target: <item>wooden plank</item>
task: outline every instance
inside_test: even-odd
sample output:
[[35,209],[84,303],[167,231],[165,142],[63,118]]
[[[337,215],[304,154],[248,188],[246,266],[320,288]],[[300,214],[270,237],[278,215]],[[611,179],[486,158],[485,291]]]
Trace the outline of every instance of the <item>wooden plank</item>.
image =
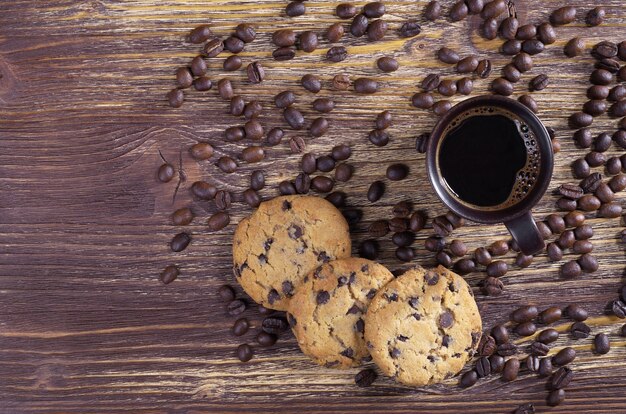
[[[249,143],[225,143],[221,138],[223,129],[243,121],[226,114],[227,106],[215,92],[188,92],[186,104],[177,111],[166,106],[165,93],[174,86],[173,72],[199,53],[199,47],[182,42],[189,29],[209,22],[216,33],[225,37],[242,19],[258,27],[258,38],[241,55],[245,63],[259,59],[267,69],[267,81],[252,88],[243,72],[223,73],[220,58],[208,62],[212,79],[228,76],[245,100],[258,99],[266,109],[261,119],[265,126],[286,126],[271,102],[277,90],[293,89],[307,121],[316,116],[309,103],[318,96],[334,96],[337,106],[330,116],[331,131],[323,137],[307,140],[308,150],[322,155],[339,142],[351,144],[354,179],[336,188],[347,193],[349,205],[363,209],[364,219],[353,232],[355,246],[367,237],[367,227],[373,220],[390,217],[393,204],[407,198],[432,217],[445,211],[427,182],[423,156],[414,152],[414,137],[431,129],[437,119],[432,114],[412,108],[409,101],[419,82],[431,70],[456,78],[451,69],[434,60],[434,51],[444,45],[492,59],[498,69],[508,60],[497,53],[498,41],[484,41],[474,32],[478,18],[452,24],[443,21],[425,24],[423,33],[412,39],[399,39],[393,32],[408,18],[419,18],[426,1],[386,1],[390,31],[381,43],[344,36],[351,57],[331,66],[322,59],[329,45],[323,38],[319,50],[286,63],[271,60],[271,33],[279,27],[321,31],[336,20],[333,1],[307,2],[307,15],[293,19],[284,17],[284,1],[251,1],[46,1],[17,0],[0,4],[0,379],[0,412],[157,412],[180,413],[219,412],[510,412],[520,403],[531,402],[545,410],[545,382],[526,373],[509,385],[494,377],[461,391],[452,380],[437,386],[413,389],[381,377],[370,389],[358,389],[352,381],[357,370],[337,371],[316,367],[300,353],[292,334],[285,334],[274,348],[255,350],[255,358],[247,364],[238,363],[233,352],[241,340],[252,342],[262,318],[254,308],[246,312],[254,328],[240,340],[229,334],[232,322],[215,292],[218,285],[235,282],[230,271],[230,242],[235,224],[250,211],[239,202],[232,208],[232,224],[220,233],[208,233],[205,220],[215,209],[214,204],[193,202],[187,193],[190,183],[203,178],[238,194],[247,188],[250,170],[266,169],[268,185],[261,193],[265,199],[275,195],[278,182],[296,176],[300,157],[290,153],[287,138],[298,135],[289,130],[282,145],[268,149],[268,159],[256,165],[243,165],[236,174],[223,175],[212,162],[196,163],[185,153],[188,145],[205,139],[215,144],[217,153],[235,155]],[[619,220],[591,219],[600,271],[568,282],[558,278],[558,265],[542,255],[525,271],[514,269],[505,276],[506,293],[496,298],[477,295],[485,326],[506,320],[509,311],[527,302],[542,307],[580,301],[594,314],[593,332],[608,332],[614,345],[608,356],[593,356],[589,340],[575,341],[562,334],[554,349],[573,344],[579,352],[566,403],[552,412],[625,412],[626,340],[618,336],[622,321],[602,315],[607,302],[616,297],[626,262],[619,236],[624,224]],[[596,3],[579,1],[579,23],[556,29],[560,39],[535,60],[535,68],[516,86],[516,96],[524,92],[528,81],[541,72],[550,75],[550,88],[535,94],[544,123],[556,129],[564,150],[557,155],[552,189],[571,180],[570,163],[584,153],[573,145],[566,117],[583,103],[592,62],[589,56],[566,60],[560,51],[567,40],[582,33],[589,46],[602,39],[623,40],[626,6],[619,0],[605,0],[607,23],[599,28],[583,28],[581,15]],[[367,186],[393,161],[406,161],[412,169],[408,180],[388,184],[387,196],[373,205],[366,201]],[[171,254],[166,243],[179,230],[170,224],[169,213],[190,204],[198,217],[189,228],[194,241],[183,254]],[[336,73],[376,77],[383,88],[373,96],[357,97],[351,92],[333,92],[327,85]],[[174,182],[159,185],[154,174],[160,163],[158,149],[168,160],[177,161],[181,150],[187,180],[173,203]],[[506,237],[504,226],[469,225],[453,232],[472,249]],[[386,108],[394,113],[390,145],[376,149],[366,140],[376,114]],[[519,15],[525,21],[540,22],[562,1],[515,1]],[[315,97],[297,86],[302,73],[319,73],[326,87]],[[393,74],[379,74],[373,61],[383,55],[395,55],[402,67]],[[160,285],[157,273],[170,262],[182,267],[180,278],[169,286]],[[433,232],[427,228],[416,239],[417,263],[433,265],[433,255],[424,249],[424,239]],[[393,269],[400,268],[389,237],[381,241],[381,262]],[[553,211],[556,196],[547,194],[535,211],[539,219]],[[615,121],[603,116],[594,123],[594,133],[615,130]],[[475,94],[487,93],[490,80],[475,80]],[[466,279],[476,288],[484,273],[469,274]],[[611,147],[608,156],[623,154]]]

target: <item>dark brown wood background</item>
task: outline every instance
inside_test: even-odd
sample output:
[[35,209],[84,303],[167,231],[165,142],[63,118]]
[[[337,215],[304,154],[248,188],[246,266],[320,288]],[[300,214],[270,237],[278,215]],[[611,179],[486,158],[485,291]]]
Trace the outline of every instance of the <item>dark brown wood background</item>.
[[[300,156],[290,154],[287,142],[268,150],[269,158],[257,166],[243,166],[238,173],[224,176],[211,161],[198,164],[185,153],[192,142],[209,140],[220,154],[237,154],[247,143],[222,143],[221,130],[242,121],[225,114],[227,105],[215,92],[188,92],[186,105],[177,110],[167,107],[163,96],[173,85],[173,72],[197,54],[199,47],[183,43],[186,32],[200,23],[210,23],[217,34],[226,35],[243,19],[258,26],[259,38],[241,54],[245,63],[257,58],[267,67],[267,82],[252,88],[241,73],[228,74],[243,97],[260,99],[267,109],[262,118],[266,128],[283,124],[270,102],[274,93],[290,87],[298,93],[298,105],[311,120],[313,96],[295,85],[303,73],[318,73],[328,82],[337,72],[380,78],[383,90],[374,96],[357,97],[351,92],[334,93],[327,87],[318,95],[337,99],[329,134],[308,142],[309,150],[321,154],[342,141],[353,147],[354,180],[337,188],[349,194],[349,205],[364,208],[364,221],[354,233],[355,245],[364,238],[369,221],[390,217],[390,205],[407,198],[432,217],[445,211],[425,180],[424,157],[414,152],[414,136],[429,130],[437,120],[432,114],[409,107],[409,99],[424,74],[434,71],[453,76],[452,70],[434,61],[434,51],[444,45],[489,58],[499,67],[507,61],[496,53],[499,41],[484,41],[475,33],[476,17],[452,25],[444,20],[424,26],[423,34],[407,41],[390,32],[381,43],[345,37],[351,56],[342,63],[329,65],[321,59],[328,46],[324,40],[316,52],[285,63],[271,61],[270,33],[280,26],[321,31],[336,20],[333,1],[309,1],[307,15],[294,19],[284,17],[285,1],[216,1],[15,0],[0,2],[0,411],[8,413],[43,412],[384,412],[509,412],[522,402],[534,402],[542,413],[545,409],[545,381],[526,374],[508,385],[493,377],[468,390],[460,390],[453,379],[439,386],[411,390],[382,377],[369,389],[356,388],[352,379],[357,370],[338,371],[317,367],[300,353],[290,333],[269,349],[256,349],[255,359],[243,365],[233,354],[240,341],[229,334],[234,318],[228,316],[214,291],[223,283],[235,283],[230,271],[230,242],[235,223],[250,210],[236,203],[231,226],[216,234],[208,233],[205,222],[215,205],[191,201],[188,184],[202,178],[238,194],[245,189],[251,169],[266,168],[270,185],[261,193],[266,198],[276,194],[276,183],[296,175]],[[619,240],[621,221],[593,219],[595,252],[602,269],[573,281],[560,280],[558,267],[542,255],[525,271],[514,270],[505,276],[506,292],[498,298],[477,296],[485,326],[506,320],[508,313],[521,304],[532,303],[542,307],[580,301],[593,313],[593,332],[608,332],[614,345],[608,356],[593,356],[588,339],[575,342],[563,335],[554,349],[573,344],[579,352],[566,403],[552,412],[626,412],[626,341],[617,335],[623,321],[601,315],[622,281],[626,260]],[[516,86],[516,95],[525,91],[527,80],[540,73],[550,74],[551,87],[535,95],[543,122],[556,129],[564,150],[558,154],[552,188],[572,180],[569,163],[583,153],[572,144],[565,118],[582,105],[592,58],[564,59],[561,47],[573,35],[582,35],[590,45],[602,39],[625,40],[626,8],[621,0],[581,2],[577,23],[557,30],[560,40],[537,58],[535,68]],[[373,206],[365,201],[366,188],[392,160],[403,160],[412,167],[409,179],[388,184],[388,194]],[[185,253],[171,254],[167,242],[178,230],[170,224],[169,213],[189,204],[199,216],[189,228],[194,240]],[[175,182],[157,183],[158,150],[175,162],[180,151],[188,178],[173,204]],[[472,249],[507,236],[503,226],[469,225],[453,233]],[[389,146],[375,149],[366,139],[376,113],[389,108],[396,120]],[[420,17],[426,1],[388,1],[386,19],[394,30],[407,18]],[[520,19],[538,23],[563,1],[516,1]],[[591,6],[607,6],[606,25],[585,29],[582,17]],[[384,54],[396,55],[403,67],[391,75],[379,74],[373,60]],[[183,270],[177,281],[164,287],[157,279],[161,269],[174,262]],[[388,238],[382,241],[382,262],[395,269],[400,267]],[[416,240],[417,263],[432,265],[434,257],[422,248],[428,229]],[[540,218],[552,211],[556,197],[548,194],[535,211]],[[594,131],[614,131],[616,121],[604,118],[594,123]],[[254,309],[245,313],[256,325],[242,340],[252,343],[260,318]],[[210,77],[221,79],[221,59],[210,61]],[[477,79],[475,93],[486,93],[489,81]],[[475,287],[485,274],[477,272],[466,278]]]

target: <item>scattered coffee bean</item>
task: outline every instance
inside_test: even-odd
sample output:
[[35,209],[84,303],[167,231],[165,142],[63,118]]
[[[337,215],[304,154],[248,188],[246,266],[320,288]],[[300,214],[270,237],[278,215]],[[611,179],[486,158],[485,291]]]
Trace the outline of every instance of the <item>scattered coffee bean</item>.
[[326,59],[330,61],[335,63],[340,62],[346,59],[348,55],[347,50],[345,47],[341,46],[333,46],[327,51],[326,55]]
[[502,21],[500,25],[500,31],[502,38],[510,40],[515,39],[517,33],[519,28],[519,22],[517,18],[512,16],[509,16]]
[[172,215],[172,221],[174,225],[178,226],[182,226],[187,225],[191,223],[194,217],[194,215],[190,208],[186,207],[185,208],[181,208],[175,211]]
[[177,266],[173,265],[169,265],[160,273],[159,277],[160,281],[164,284],[168,284],[172,282],[177,278],[180,273],[180,272]]
[[459,386],[463,388],[467,388],[472,386],[476,384],[478,380],[478,375],[476,371],[472,370],[464,373],[461,377],[459,381]]
[[594,352],[601,355],[606,354],[610,351],[610,341],[608,337],[605,333],[598,333],[594,338]]
[[513,93],[513,85],[507,80],[503,78],[497,78],[492,82],[491,87],[492,91],[498,95],[509,96]]
[[344,26],[340,23],[335,23],[330,26],[329,27],[326,32],[326,37],[330,43],[335,43],[339,41],[343,36],[345,31]]
[[498,260],[492,262],[487,266],[486,271],[488,276],[495,277],[499,277],[503,276],[507,273],[508,269],[508,265],[503,261]]
[[345,74],[341,74],[334,76],[334,77],[332,81],[333,88],[336,90],[347,90],[349,87],[351,82],[349,76]]
[[388,26],[386,22],[382,19],[378,19],[371,22],[368,26],[366,32],[368,40],[372,41],[376,41],[381,40],[384,36],[387,30]]
[[512,60],[513,65],[522,73],[526,72],[532,69],[533,65],[533,61],[531,56],[525,52],[521,52],[515,56]]
[[524,337],[533,335],[536,331],[537,329],[534,323],[530,322],[526,322],[520,324],[515,327],[515,333],[520,336]]
[[416,211],[410,216],[409,223],[409,227],[411,231],[416,232],[417,232],[423,229],[426,221],[426,218],[424,213],[420,211]]
[[409,262],[413,260],[415,256],[415,252],[412,248],[408,247],[400,247],[396,249],[395,254],[397,259],[403,262]]
[[549,84],[549,79],[547,75],[543,74],[541,74],[532,79],[529,83],[529,90],[532,91],[540,91],[546,88]]
[[295,17],[300,16],[305,14],[306,10],[306,8],[304,3],[305,2],[296,0],[291,2],[286,6],[285,11],[286,15],[290,17]]
[[[464,258],[457,261],[454,266],[455,269],[459,274],[464,275],[471,273],[475,271],[476,265],[473,260],[468,258]],[[485,286],[484,288],[494,293],[490,294],[496,294],[494,290],[500,289],[500,292],[503,287],[500,283],[490,283],[490,286]]]
[[569,364],[574,360],[576,356],[576,352],[573,348],[569,347],[565,347],[552,357],[552,361],[553,365],[559,366],[563,366]]
[[222,229],[227,226],[230,222],[230,217],[227,213],[223,212],[217,212],[211,216],[208,220],[208,224],[209,230],[214,231],[218,231]]
[[277,336],[263,331],[259,332],[259,333],[256,338],[256,342],[262,347],[268,347],[272,346],[276,343],[277,339]]
[[295,101],[296,99],[295,94],[291,91],[287,90],[282,92],[278,94],[274,97],[274,101],[277,108],[279,108],[283,109],[287,107],[292,105]]
[[[523,95],[521,95],[517,100],[528,108],[534,113],[538,113],[538,106],[536,102],[532,96],[527,94]],[[530,87],[533,87],[532,82],[531,80],[531,84]]]
[[309,130],[309,133],[314,137],[319,137],[325,134],[327,131],[329,127],[329,123],[327,119],[323,117],[319,117],[315,119],[314,119]]
[[372,94],[378,91],[378,84],[375,80],[368,78],[357,78],[354,83],[354,89],[356,93],[363,94]]
[[351,149],[348,145],[344,144],[340,144],[332,148],[331,153],[332,158],[337,161],[341,161],[346,160],[351,157]]
[[516,257],[515,263],[518,267],[523,268],[529,267],[532,262],[533,258],[534,257],[530,255],[526,255],[521,252],[520,251]]
[[286,47],[293,46],[296,42],[296,34],[293,30],[289,29],[279,29],[274,32],[272,36],[272,40],[275,45],[279,47]]
[[437,252],[442,250],[445,246],[445,239],[442,238],[437,236],[429,236],[425,241],[425,249],[431,252]]
[[270,130],[267,134],[267,138],[266,140],[268,145],[273,146],[279,145],[281,141],[284,136],[284,132],[281,128],[275,127]]
[[538,341],[544,344],[548,344],[553,342],[557,340],[559,336],[559,332],[551,327],[540,332],[537,338]]
[[579,158],[581,159],[578,159],[572,163],[572,168],[574,175],[574,177],[579,178],[583,178],[587,177],[591,173],[589,164],[586,162],[584,158]]
[[306,74],[308,75],[304,75],[301,79],[301,84],[304,88],[310,92],[314,93],[318,93],[321,89],[321,82],[317,76],[310,74]]
[[536,318],[538,314],[538,310],[535,306],[527,305],[528,306],[523,306],[517,309],[511,313],[510,318],[512,322],[520,323],[529,322]]
[[475,72],[478,66],[479,61],[476,56],[472,55],[462,59],[457,63],[456,67],[456,71],[460,73],[470,73]]
[[243,300],[239,299],[235,299],[231,301],[228,304],[226,309],[229,315],[233,316],[237,316],[241,314],[245,311],[247,307],[247,303]]
[[258,193],[254,190],[250,188],[243,192],[243,201],[251,207],[254,208],[258,207],[261,203],[261,199]]
[[350,3],[342,3],[336,6],[335,14],[340,18],[343,19],[348,19],[353,17],[357,14],[357,10],[356,6]]
[[407,177],[409,171],[409,167],[404,164],[392,164],[387,168],[386,175],[387,178],[392,181],[398,181],[402,180]]
[[245,318],[239,318],[234,324],[232,330],[233,335],[236,336],[241,336],[245,334],[249,329],[250,325],[248,320]]
[[438,58],[441,62],[451,64],[455,64],[459,62],[460,58],[458,54],[458,53],[451,49],[446,47],[442,47],[442,48],[438,50],[437,55]]
[[376,370],[375,372],[373,369],[365,369],[357,373],[355,377],[355,384],[359,387],[368,387],[372,385],[377,378]]
[[353,19],[350,27],[350,31],[353,36],[358,37],[364,36],[367,30],[368,22],[367,17],[363,14],[357,14]]
[[386,56],[379,58],[376,63],[378,68],[382,71],[388,73],[396,71],[399,67],[399,65],[396,59],[395,59],[391,57]]
[[465,19],[469,13],[469,10],[464,0],[460,0],[455,3],[451,6],[449,13],[449,17],[452,22],[456,22]]
[[575,322],[575,323],[571,325],[570,330],[571,336],[576,339],[581,339],[586,338],[590,335],[591,329],[590,327],[583,322]]
[[517,378],[519,371],[520,367],[520,363],[517,358],[513,357],[506,361],[502,374],[502,379],[507,382],[513,381]]
[[409,20],[403,23],[398,32],[399,36],[403,38],[413,37],[421,33],[421,27],[417,20]]
[[304,117],[301,112],[294,107],[290,106],[283,111],[283,116],[286,122],[295,130],[299,130],[303,128],[305,122]]
[[251,346],[247,344],[242,344],[238,346],[236,354],[238,359],[242,362],[247,362],[252,359],[253,355],[253,350]]
[[202,181],[197,181],[192,184],[191,189],[192,194],[199,199],[205,200],[209,200],[214,198],[217,192],[217,188],[209,183]]
[[[482,281],[481,285],[481,289],[482,293],[488,296],[497,296],[501,294],[504,289],[504,285],[500,279],[492,277],[488,277]],[[471,261],[473,265],[473,261],[469,260]],[[461,260],[467,260],[463,259]]]
[[563,252],[559,246],[555,243],[549,243],[546,248],[549,259],[553,262],[560,261],[563,257]]
[[186,249],[191,241],[191,237],[189,234],[182,232],[184,233],[179,233],[175,235],[172,239],[170,243],[170,247],[173,252],[180,252]]
[[[608,184],[610,188],[613,192],[617,192],[622,191],[626,188],[626,175],[622,174],[615,175],[617,176],[612,177]],[[622,159],[622,164],[624,164],[624,162]]]
[[438,91],[441,95],[446,96],[453,96],[457,91],[457,86],[455,81],[453,80],[443,80],[439,83],[438,87]]
[[223,69],[226,71],[235,71],[241,68],[242,64],[242,61],[240,57],[236,55],[232,55],[230,56],[224,60],[223,65]]
[[223,156],[218,159],[216,166],[217,165],[223,172],[227,173],[231,173],[235,172],[238,166],[234,159],[233,158],[227,156]]
[[501,51],[504,55],[513,56],[518,54],[521,50],[522,43],[518,40],[508,40],[502,44]]
[[389,136],[386,131],[382,130],[376,129],[374,130],[373,130],[369,133],[368,138],[372,144],[373,144],[377,146],[382,147],[387,145],[389,141]]
[[334,186],[334,181],[332,178],[324,176],[315,176],[311,181],[311,188],[316,191],[320,193],[327,193],[331,192]]

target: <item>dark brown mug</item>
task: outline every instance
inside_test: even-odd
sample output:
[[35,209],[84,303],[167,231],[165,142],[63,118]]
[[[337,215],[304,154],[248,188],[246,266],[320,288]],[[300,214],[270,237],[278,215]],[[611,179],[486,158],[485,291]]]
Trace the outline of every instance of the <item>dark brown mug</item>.
[[[529,255],[536,254],[546,246],[531,214],[531,210],[539,201],[547,189],[552,176],[554,160],[550,136],[541,121],[524,105],[514,100],[499,96],[480,96],[468,99],[456,105],[438,121],[432,132],[428,143],[426,157],[428,175],[431,183],[439,197],[447,207],[458,215],[475,222],[489,224],[504,223],[523,253]],[[465,142],[465,147],[459,145],[453,146],[449,143],[442,150],[442,145],[448,137],[453,136],[451,142],[466,140],[462,133],[462,128],[473,128],[472,133],[479,127],[486,131],[497,131],[494,124],[490,129],[490,123],[510,120],[524,145],[527,156],[525,166],[514,174],[510,192],[506,200],[501,203],[490,206],[475,204],[463,199],[457,183],[467,182],[471,184],[466,188],[473,188],[477,185],[474,171],[467,171],[467,177],[462,176],[473,161],[483,175],[489,173],[498,174],[500,168],[484,161],[489,157],[482,158],[474,155],[483,148],[478,143],[475,148],[466,146],[472,142]],[[442,172],[442,164],[447,172],[452,170],[455,176],[461,176],[455,181],[458,190],[454,191]],[[462,157],[463,162],[456,163],[448,161],[452,155]],[[455,151],[459,152],[459,148],[472,149],[461,154],[449,154]],[[498,119],[492,115],[502,115],[502,120]],[[510,139],[515,139],[516,134],[509,134]],[[521,144],[515,144],[518,152]],[[465,199],[472,198],[465,193]],[[496,139],[493,135],[490,140]]]

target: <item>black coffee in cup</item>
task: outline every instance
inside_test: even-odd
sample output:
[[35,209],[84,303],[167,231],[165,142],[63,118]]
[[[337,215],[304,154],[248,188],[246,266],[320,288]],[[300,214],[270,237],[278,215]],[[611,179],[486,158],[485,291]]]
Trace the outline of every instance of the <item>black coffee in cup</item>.
[[541,164],[541,155],[535,134],[521,117],[506,109],[493,106],[478,106],[462,112],[452,119],[444,129],[437,151],[437,163],[448,193],[470,208],[486,211],[501,210],[512,206],[522,201],[531,191],[537,182]]

